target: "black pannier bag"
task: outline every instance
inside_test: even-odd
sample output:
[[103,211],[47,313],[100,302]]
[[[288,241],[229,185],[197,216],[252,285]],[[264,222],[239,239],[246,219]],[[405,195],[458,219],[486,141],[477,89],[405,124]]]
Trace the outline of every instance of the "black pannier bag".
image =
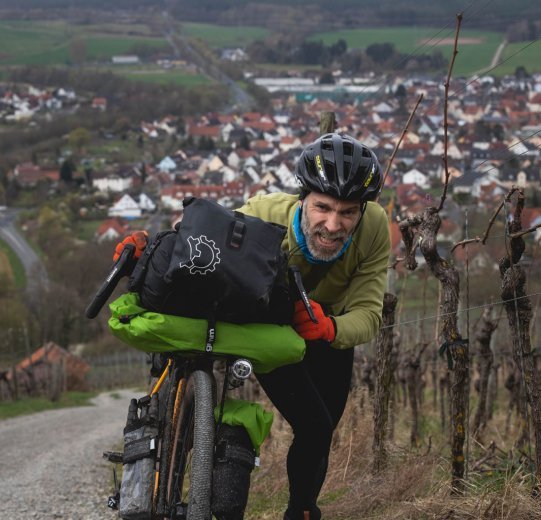
[[211,508],[214,515],[219,520],[242,520],[248,499],[250,483],[250,475],[255,465],[256,454],[246,429],[242,426],[233,426],[226,424],[221,424],[216,440],[216,449],[212,480],[212,497]]
[[280,248],[286,232],[285,227],[234,211],[229,210],[212,201],[188,197],[184,202],[183,218],[174,231],[168,231],[157,234],[152,240],[139,260],[130,279],[129,289],[139,293],[142,306],[152,311],[180,316],[241,323],[252,323],[257,322],[287,324],[291,323],[292,304],[287,285],[287,254]]

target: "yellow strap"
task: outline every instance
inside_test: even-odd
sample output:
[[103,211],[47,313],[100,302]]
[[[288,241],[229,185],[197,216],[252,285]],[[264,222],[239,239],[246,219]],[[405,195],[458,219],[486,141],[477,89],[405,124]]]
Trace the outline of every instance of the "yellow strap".
[[169,372],[169,370],[171,363],[171,359],[168,359],[168,363],[156,384],[155,385],[150,394],[151,396],[158,392],[162,385]]

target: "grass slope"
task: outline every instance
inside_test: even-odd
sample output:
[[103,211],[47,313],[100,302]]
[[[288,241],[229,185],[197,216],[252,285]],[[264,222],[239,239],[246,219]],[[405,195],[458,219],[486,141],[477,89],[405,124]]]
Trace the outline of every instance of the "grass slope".
[[264,39],[271,34],[269,30],[260,27],[238,26],[223,26],[199,23],[186,23],[182,25],[183,31],[187,36],[199,38],[207,42],[211,47],[218,48],[244,46],[257,39]]
[[[311,36],[311,40],[321,40],[328,45],[335,43],[340,39],[345,40],[349,48],[364,48],[375,43],[393,43],[399,52],[416,55],[441,51],[445,57],[450,58],[453,49],[454,27],[450,27],[440,33],[440,29],[419,27],[400,27],[373,29],[346,30],[318,33]],[[455,75],[470,74],[484,67],[488,66],[497,48],[503,37],[502,33],[485,31],[463,30],[460,35],[464,42],[470,39],[479,39],[481,43],[473,44],[459,43],[459,52],[455,64]]]
[[[106,32],[101,28],[93,26],[81,26],[71,25],[64,21],[52,22],[1,21],[0,26],[0,65],[26,65],[30,64],[55,65],[70,63],[72,59],[71,47],[73,43],[79,41],[83,42],[86,54],[85,61],[98,61],[109,60],[113,55],[129,53],[135,46],[142,45],[157,48],[168,49],[168,45],[164,38],[129,34],[124,30],[119,29],[117,34],[113,34],[114,24],[108,27],[110,32]],[[141,33],[141,28],[136,26],[136,33]]]
[[[528,467],[517,462],[520,454],[513,449],[520,429],[520,421],[514,416],[507,428],[508,397],[501,388],[493,420],[489,421],[483,441],[486,447],[492,440],[500,450],[501,461],[492,472],[476,469],[476,464],[487,454],[480,444],[470,442],[468,453],[469,475],[465,496],[450,496],[450,458],[448,438],[448,426],[442,430],[438,407],[433,406],[431,389],[426,389],[424,402],[420,405],[419,440],[415,447],[410,444],[411,411],[400,392],[393,394],[397,399],[394,409],[394,437],[387,441],[388,467],[375,476],[371,471],[373,431],[371,399],[365,388],[352,390],[343,418],[334,434],[327,477],[318,502],[324,517],[330,520],[409,520],[442,519],[465,520],[474,518],[528,520],[541,518],[541,504],[531,496],[533,480]],[[261,448],[261,467],[253,472],[248,506],[245,516],[246,520],[274,520],[281,518],[287,505],[287,479],[285,464],[291,433],[284,420],[276,415],[271,434]],[[471,410],[472,419],[476,409],[475,397],[472,397]],[[270,403],[264,403],[265,408],[271,409]]]
[[0,252],[3,254],[0,257],[0,265],[7,261],[9,265],[0,266],[0,273],[9,268],[11,274],[7,274],[10,278],[12,274],[16,289],[17,288],[22,288],[26,286],[26,277],[23,265],[13,250],[8,245],[6,242],[0,239]]
[[208,77],[198,74],[191,74],[186,72],[175,70],[151,70],[139,70],[125,71],[116,69],[114,72],[123,76],[128,79],[147,83],[158,84],[173,84],[186,87],[190,87],[206,85],[210,85],[212,82]]
[[22,415],[26,415],[46,410],[56,409],[60,408],[91,405],[90,401],[96,394],[92,392],[78,392],[73,391],[63,394],[59,401],[53,402],[44,397],[24,398],[14,402],[2,402],[0,405],[0,420],[14,417]]
[[515,43],[507,45],[500,59],[500,64],[497,70],[500,74],[513,74],[518,66],[524,66],[529,73],[537,72],[541,72],[541,39],[534,42],[527,42]]

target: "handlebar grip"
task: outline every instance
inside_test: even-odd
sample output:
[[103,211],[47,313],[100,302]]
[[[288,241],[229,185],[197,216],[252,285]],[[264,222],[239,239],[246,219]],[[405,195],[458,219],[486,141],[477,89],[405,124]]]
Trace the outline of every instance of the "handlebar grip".
[[291,265],[288,269],[290,280],[290,287],[294,287],[297,289],[298,297],[303,303],[310,318],[313,323],[319,323],[314,313],[302,281],[299,267],[295,265]]
[[90,319],[95,318],[112,293],[121,278],[127,274],[126,269],[127,263],[133,257],[135,250],[135,246],[131,244],[125,245],[119,258],[115,263],[102,285],[96,293],[93,299],[86,309],[85,316]]

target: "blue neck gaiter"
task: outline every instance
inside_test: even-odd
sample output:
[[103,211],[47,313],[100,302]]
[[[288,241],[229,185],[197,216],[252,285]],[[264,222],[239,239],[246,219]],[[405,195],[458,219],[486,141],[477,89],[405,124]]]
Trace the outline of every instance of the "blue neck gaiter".
[[295,212],[293,223],[293,229],[296,241],[301,251],[308,262],[312,264],[327,264],[332,263],[342,256],[350,244],[352,240],[351,236],[347,239],[338,255],[335,259],[329,261],[317,259],[310,253],[301,224],[301,208],[299,205]]

